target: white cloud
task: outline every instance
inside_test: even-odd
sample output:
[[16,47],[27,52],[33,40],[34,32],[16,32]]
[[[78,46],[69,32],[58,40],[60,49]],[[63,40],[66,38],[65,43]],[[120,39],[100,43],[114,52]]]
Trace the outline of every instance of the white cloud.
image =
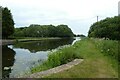
[[0,6],[1,5],[5,7],[6,5],[10,10],[11,8],[12,15],[13,13],[14,20],[16,24],[15,26],[17,27],[22,26],[27,26],[31,24],[52,24],[56,25],[61,24],[66,24],[72,29],[74,33],[78,33],[87,35],[87,33],[91,24],[96,21],[96,16],[98,15],[100,20],[106,17],[112,17],[118,15],[118,1],[120,0],[1,0]]

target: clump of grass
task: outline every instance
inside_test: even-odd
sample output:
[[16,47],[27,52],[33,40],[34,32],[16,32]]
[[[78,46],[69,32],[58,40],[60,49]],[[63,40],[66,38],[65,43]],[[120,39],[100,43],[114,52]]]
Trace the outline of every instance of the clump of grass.
[[44,62],[42,62],[44,63],[40,65],[31,69],[31,71],[32,73],[41,71],[45,70],[58,66],[66,63],[72,61],[72,60],[77,58],[81,58],[79,54],[75,51],[75,48],[71,46],[66,46],[68,47],[65,47],[61,49],[57,50],[59,51],[52,52],[48,55],[48,59]]

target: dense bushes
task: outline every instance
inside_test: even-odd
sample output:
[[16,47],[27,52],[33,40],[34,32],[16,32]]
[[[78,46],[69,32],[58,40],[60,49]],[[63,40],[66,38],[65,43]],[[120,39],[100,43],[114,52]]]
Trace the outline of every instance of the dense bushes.
[[98,22],[94,23],[90,28],[88,35],[90,37],[102,38],[105,37],[103,38],[108,38],[114,40],[120,40],[120,16],[116,16],[112,18],[107,18]]
[[17,37],[73,37],[73,33],[71,29],[66,25],[60,25],[56,26],[50,25],[31,25],[28,27],[16,28],[15,31],[14,35],[12,36]]

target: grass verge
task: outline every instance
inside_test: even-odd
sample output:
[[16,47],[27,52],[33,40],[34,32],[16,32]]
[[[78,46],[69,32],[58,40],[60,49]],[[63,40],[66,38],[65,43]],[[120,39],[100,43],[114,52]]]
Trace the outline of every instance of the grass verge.
[[69,62],[77,58],[81,58],[79,54],[75,51],[74,52],[74,47],[70,46],[64,46],[64,48],[63,48],[51,53],[49,53],[48,58],[49,59],[44,62],[43,63],[42,65],[32,68],[31,71],[33,73],[45,70],[58,66]]
[[58,39],[62,39],[63,38],[56,37],[52,37],[40,38],[36,38],[28,37],[24,37],[26,38],[22,38],[14,39],[18,42],[21,42],[32,41],[45,40],[47,40]]
[[[119,47],[115,47],[115,46],[117,46],[118,45],[116,41],[107,40],[93,39],[84,39],[82,40],[77,42],[71,47],[74,47],[74,51],[78,53],[78,55],[80,55],[83,59],[84,57],[84,61],[80,64],[77,65],[70,69],[54,74],[50,75],[51,76],[46,76],[46,78],[118,78],[118,60],[114,57],[111,57],[110,54],[114,53],[114,56],[118,53],[118,49],[114,49]],[[106,53],[106,49],[107,51],[109,46],[110,49],[111,53]],[[104,47],[104,49],[101,53],[101,51]],[[113,46],[111,46],[109,45],[114,45],[114,47]],[[98,45],[99,43],[99,47]]]

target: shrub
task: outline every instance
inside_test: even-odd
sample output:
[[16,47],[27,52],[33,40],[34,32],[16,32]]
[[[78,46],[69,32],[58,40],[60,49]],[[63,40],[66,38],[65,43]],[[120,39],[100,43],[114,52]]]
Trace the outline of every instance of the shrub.
[[36,72],[49,69],[55,67],[66,63],[72,61],[72,60],[77,58],[81,58],[79,54],[76,52],[74,47],[70,46],[69,47],[65,47],[61,49],[61,48],[58,50],[54,52],[49,53],[48,58],[44,63],[43,61],[43,64],[39,66],[32,68],[31,70],[32,74],[34,72]]

